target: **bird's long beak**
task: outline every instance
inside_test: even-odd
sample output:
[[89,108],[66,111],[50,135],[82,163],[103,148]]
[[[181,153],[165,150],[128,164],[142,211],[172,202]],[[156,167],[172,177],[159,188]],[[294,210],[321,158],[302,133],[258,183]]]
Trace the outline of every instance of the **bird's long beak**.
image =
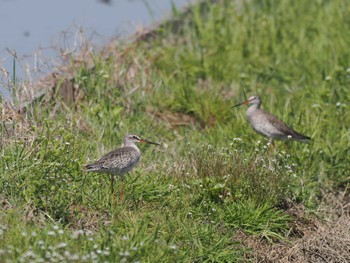
[[233,106],[232,108],[239,107],[237,106],[245,105],[249,104],[249,100],[245,100],[247,101],[244,101],[238,104]]
[[147,143],[160,146],[162,144],[160,144],[146,140],[142,139],[141,138],[140,142]]

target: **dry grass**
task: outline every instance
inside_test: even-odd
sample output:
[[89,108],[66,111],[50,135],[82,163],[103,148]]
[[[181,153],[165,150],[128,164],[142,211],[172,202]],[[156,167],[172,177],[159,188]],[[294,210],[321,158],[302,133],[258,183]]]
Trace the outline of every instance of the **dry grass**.
[[110,224],[111,220],[109,213],[106,211],[95,211],[91,209],[90,209],[86,206],[78,205],[74,205],[73,203],[68,209],[70,213],[71,217],[70,219],[72,223],[71,228],[76,229],[88,229],[92,231],[96,231],[98,230],[101,223],[102,221],[104,225],[106,225]]
[[320,209],[320,213],[324,216],[324,220],[320,220],[313,216],[306,216],[303,205],[291,205],[287,212],[293,215],[296,219],[291,227],[290,236],[290,243],[284,242],[280,242],[273,244],[269,243],[265,240],[262,240],[240,232],[238,234],[238,238],[244,241],[241,242],[253,251],[251,260],[254,262],[291,262],[295,263],[310,262],[347,262],[350,257],[350,219],[349,198],[350,194],[347,190],[337,195],[330,193],[325,194]]
[[10,102],[5,102],[0,105],[0,120],[1,124],[0,128],[1,138],[1,142],[0,140],[1,145],[7,145],[10,141],[15,142],[20,141],[18,140],[24,141],[28,141],[32,137],[31,130],[32,123],[31,122],[24,113],[19,110],[17,106],[14,105]]
[[194,115],[186,114],[179,112],[175,112],[167,111],[167,110],[162,112],[155,109],[146,109],[147,113],[148,112],[161,122],[165,122],[169,127],[170,128],[175,129],[181,127],[195,127],[197,121]]

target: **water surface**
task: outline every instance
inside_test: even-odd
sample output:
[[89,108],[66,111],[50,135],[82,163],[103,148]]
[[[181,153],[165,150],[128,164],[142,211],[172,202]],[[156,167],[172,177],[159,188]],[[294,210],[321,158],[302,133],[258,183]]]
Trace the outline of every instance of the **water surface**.
[[79,46],[85,39],[96,45],[105,43],[113,37],[126,37],[142,27],[148,27],[151,23],[166,17],[171,13],[172,5],[179,8],[187,4],[189,0],[85,0],[0,0],[0,30],[1,34],[0,43],[0,92],[5,97],[9,97],[8,86],[8,78],[13,79],[14,73],[13,67],[15,54],[17,56],[15,74],[17,82],[28,78],[35,79],[49,72],[60,61],[58,49],[66,52],[77,51]]

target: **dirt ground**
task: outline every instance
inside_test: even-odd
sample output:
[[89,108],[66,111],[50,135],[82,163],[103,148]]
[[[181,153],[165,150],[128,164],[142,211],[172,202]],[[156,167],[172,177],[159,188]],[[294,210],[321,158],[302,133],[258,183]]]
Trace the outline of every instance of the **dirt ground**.
[[263,239],[253,238],[243,233],[239,233],[242,243],[253,251],[253,255],[249,259],[255,262],[260,262],[267,263],[274,262],[289,263],[287,262],[300,263],[308,262],[316,263],[320,262],[325,263],[345,263],[350,262],[350,190],[346,188],[343,192],[335,194],[333,193],[325,193],[320,207],[316,214],[306,214],[305,208],[302,205],[288,204],[287,212],[292,215],[296,219],[291,226],[288,242],[284,242],[270,243]]

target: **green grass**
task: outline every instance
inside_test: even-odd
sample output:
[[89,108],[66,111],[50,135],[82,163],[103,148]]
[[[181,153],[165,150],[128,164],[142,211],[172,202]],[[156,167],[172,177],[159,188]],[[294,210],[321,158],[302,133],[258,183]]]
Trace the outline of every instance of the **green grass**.
[[[78,87],[80,99],[69,107],[57,98],[27,111],[27,118],[14,121],[15,135],[9,136],[8,127],[1,125],[0,200],[3,206],[0,213],[0,255],[5,261],[36,262],[58,261],[81,262],[246,262],[250,252],[237,237],[238,230],[274,242],[288,238],[293,218],[284,211],[282,204],[286,199],[305,204],[311,212],[317,206],[321,191],[343,189],[349,183],[350,159],[349,105],[350,95],[350,39],[346,33],[350,28],[350,5],[343,1],[316,1],[312,4],[305,1],[252,1],[235,4],[231,1],[221,1],[205,10],[193,6],[193,16],[185,19],[181,32],[174,34],[164,28],[160,33],[160,37],[149,42],[125,45],[114,49],[110,59],[104,61],[96,54],[92,54],[96,70],[92,73],[84,67],[75,69],[75,82]],[[162,143],[162,147],[141,145],[142,161],[126,178],[124,186],[124,203],[111,207],[109,177],[102,174],[84,173],[81,167],[120,145],[122,137],[128,132]],[[252,93],[261,95],[264,108],[272,112],[299,131],[312,137],[311,144],[278,143],[273,160],[269,161],[267,141],[250,128],[245,116],[245,108],[230,108]]]

